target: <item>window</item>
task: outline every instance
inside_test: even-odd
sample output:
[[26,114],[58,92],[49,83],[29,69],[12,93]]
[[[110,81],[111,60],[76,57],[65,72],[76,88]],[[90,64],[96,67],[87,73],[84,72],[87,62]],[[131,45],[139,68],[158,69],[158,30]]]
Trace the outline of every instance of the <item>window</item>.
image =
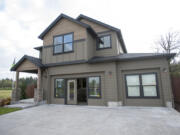
[[132,97],[139,96],[140,96],[140,84],[139,75],[130,75],[126,77],[127,82],[128,96],[134,96]]
[[54,94],[55,92],[55,97],[58,98],[64,98],[65,86],[65,80],[63,79],[55,79],[55,90]]
[[73,34],[71,33],[72,34],[67,34],[54,37],[54,54],[63,53],[68,52],[72,52],[73,50]]
[[105,35],[107,36],[103,36],[99,38],[101,39],[103,43],[98,43],[97,49],[98,47],[98,49],[109,48],[111,47],[111,36],[109,35]]
[[142,74],[130,75],[126,75],[126,80],[127,96],[130,97],[144,97],[142,98],[149,97],[158,97],[157,84],[157,75],[154,73],[150,73],[146,74]]
[[100,89],[100,77],[89,77],[88,82],[88,87],[89,93],[88,91],[89,97],[100,98],[101,94]]
[[157,96],[157,92],[156,87],[157,87],[156,82],[156,78],[155,74],[148,74],[146,75],[142,75],[142,83],[144,96]]

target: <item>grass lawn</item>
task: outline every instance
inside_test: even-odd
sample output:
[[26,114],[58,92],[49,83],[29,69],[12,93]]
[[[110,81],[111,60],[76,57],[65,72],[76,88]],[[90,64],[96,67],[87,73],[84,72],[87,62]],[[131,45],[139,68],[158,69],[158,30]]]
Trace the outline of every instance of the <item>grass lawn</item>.
[[17,111],[22,109],[19,108],[8,108],[0,107],[0,115],[12,112]]
[[11,94],[12,90],[0,90],[0,99],[11,97]]

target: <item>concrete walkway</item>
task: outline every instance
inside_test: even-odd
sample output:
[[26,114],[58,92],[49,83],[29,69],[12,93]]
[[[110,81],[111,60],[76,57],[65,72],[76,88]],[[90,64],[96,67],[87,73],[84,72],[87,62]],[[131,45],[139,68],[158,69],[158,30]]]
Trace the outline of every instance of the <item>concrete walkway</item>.
[[150,108],[138,107],[140,108],[132,107],[128,107],[110,108],[106,107],[76,106],[54,105],[43,105],[31,108],[30,108],[0,116],[0,134],[3,135],[180,135],[180,114],[173,109],[163,108]]
[[22,108],[23,109],[32,107],[36,106],[34,102],[34,98],[28,98],[30,99],[26,99],[18,101],[16,104],[7,105],[4,107],[11,108]]

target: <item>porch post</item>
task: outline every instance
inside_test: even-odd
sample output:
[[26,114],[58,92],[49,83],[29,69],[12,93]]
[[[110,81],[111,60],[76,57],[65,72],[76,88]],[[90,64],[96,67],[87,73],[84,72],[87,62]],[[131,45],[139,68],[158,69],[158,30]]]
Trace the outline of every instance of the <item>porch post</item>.
[[34,96],[34,100],[36,104],[41,103],[39,102],[43,101],[43,92],[41,86],[41,70],[42,69],[38,68],[38,74],[37,85],[37,89],[35,89]]
[[11,104],[13,104],[17,102],[17,100],[18,102],[20,98],[20,94],[19,81],[19,71],[16,71],[16,76],[15,87],[12,91],[11,100]]

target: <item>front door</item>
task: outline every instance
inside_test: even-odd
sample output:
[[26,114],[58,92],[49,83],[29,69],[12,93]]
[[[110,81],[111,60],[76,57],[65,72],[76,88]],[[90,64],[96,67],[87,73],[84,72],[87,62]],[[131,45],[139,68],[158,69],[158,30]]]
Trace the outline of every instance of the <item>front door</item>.
[[77,104],[77,80],[75,79],[71,79],[73,80],[68,80],[67,83],[67,104]]

